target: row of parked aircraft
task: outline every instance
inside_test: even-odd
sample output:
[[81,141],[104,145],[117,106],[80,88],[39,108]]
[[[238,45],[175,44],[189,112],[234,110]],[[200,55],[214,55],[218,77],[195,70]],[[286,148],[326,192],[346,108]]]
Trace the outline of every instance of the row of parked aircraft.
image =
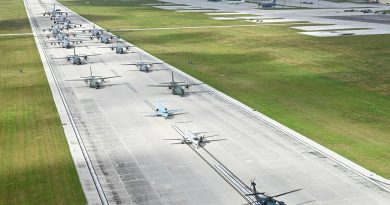
[[[43,13],[44,16],[48,15],[53,22],[52,27],[43,29],[44,33],[49,30],[50,34],[46,34],[47,38],[54,38],[54,40],[47,41],[52,45],[60,45],[65,49],[73,48],[73,54],[62,57],[53,58],[54,60],[63,59],[76,65],[80,65],[87,61],[90,57],[97,56],[103,54],[77,54],[75,44],[80,44],[85,40],[99,39],[101,43],[108,44],[112,41],[116,41],[116,45],[102,46],[98,48],[109,48],[117,54],[135,53],[128,50],[135,46],[121,43],[120,36],[113,35],[109,31],[94,27],[89,29],[73,30],[71,29],[81,28],[82,24],[74,24],[68,17],[68,12],[64,12],[54,6],[53,10]],[[168,140],[181,141],[173,144],[186,144],[196,149],[201,148],[207,143],[214,141],[220,141],[226,139],[208,139],[217,135],[210,135],[206,136],[206,132],[194,132],[187,128],[183,129],[179,128],[178,124],[183,124],[187,125],[190,122],[177,122],[171,127],[183,138],[165,139]],[[248,190],[252,193],[245,196],[254,196],[254,201],[247,204],[266,205],[284,205],[284,202],[274,199],[277,197],[301,190],[296,190],[273,196],[266,195],[264,192],[257,192],[256,188],[256,184],[253,179],[251,182],[252,189]],[[152,112],[143,113],[148,116],[157,116],[166,119],[175,115],[185,114],[182,109],[169,109],[160,101],[155,105],[146,100],[143,101],[154,111]],[[172,70],[171,77],[171,82],[163,83],[156,85],[148,85],[154,87],[166,87],[171,90],[173,95],[184,96],[185,92],[190,86],[198,85],[201,83],[188,83],[174,80],[174,73]],[[66,80],[69,81],[83,81],[92,88],[100,88],[106,79],[117,78],[122,76],[112,76],[106,77],[98,75],[94,75],[90,66],[90,75],[76,79]],[[141,53],[139,53],[139,61],[121,65],[133,65],[137,67],[139,71],[145,72],[149,72],[154,65],[163,64],[162,62],[143,62]],[[76,39],[69,38],[78,36]]]

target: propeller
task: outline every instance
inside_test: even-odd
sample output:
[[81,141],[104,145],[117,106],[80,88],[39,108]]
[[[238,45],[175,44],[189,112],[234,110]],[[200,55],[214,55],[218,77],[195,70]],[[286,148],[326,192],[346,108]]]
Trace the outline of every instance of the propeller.
[[284,193],[272,196],[271,197],[271,198],[278,197],[288,194],[302,190],[303,189],[298,189],[290,191]]

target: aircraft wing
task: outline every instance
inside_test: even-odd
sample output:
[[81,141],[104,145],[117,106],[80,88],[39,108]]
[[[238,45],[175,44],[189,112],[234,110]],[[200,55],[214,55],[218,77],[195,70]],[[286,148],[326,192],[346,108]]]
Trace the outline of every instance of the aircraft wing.
[[168,85],[147,85],[150,87],[171,87],[171,86],[167,84]]
[[107,79],[112,78],[123,77],[121,76],[112,76],[108,77],[100,77],[98,78],[104,80]]
[[[79,57],[83,58],[91,56],[97,56],[102,54],[93,54],[89,55],[85,54],[78,54]],[[73,56],[73,55],[72,54],[72,56]]]
[[171,115],[175,115],[175,113],[180,112],[184,111],[182,110],[184,109],[175,109],[171,110],[166,111]]
[[69,80],[65,80],[68,81],[85,81],[85,79],[71,79]]
[[156,113],[148,112],[144,112],[142,113],[146,116],[157,116],[157,114]]
[[130,63],[128,64],[119,64],[122,65],[139,65],[139,63]]
[[51,58],[54,59],[66,59],[68,57],[58,57],[56,58]]
[[[204,84],[202,83],[185,83],[186,84],[182,84],[182,86],[186,85],[191,86]],[[183,83],[184,82],[177,82],[179,83]]]

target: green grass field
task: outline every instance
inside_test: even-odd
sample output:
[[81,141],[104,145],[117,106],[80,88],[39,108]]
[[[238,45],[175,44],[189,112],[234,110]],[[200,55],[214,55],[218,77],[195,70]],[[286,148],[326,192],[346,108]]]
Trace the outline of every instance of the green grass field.
[[[0,116],[0,204],[8,205],[13,204],[17,205],[24,204],[85,204],[86,200],[74,165],[69,151],[68,146],[42,65],[34,40],[32,36],[12,36],[8,37],[0,36],[0,105],[1,109]],[[0,21],[1,33],[31,32],[22,1],[0,0]],[[23,74],[18,70],[23,68]]]
[[[355,162],[385,177],[390,178],[390,71],[387,67],[390,63],[390,35],[355,36],[326,38],[320,38],[302,35],[287,26],[264,26],[259,27],[216,29],[161,30],[121,32],[122,37],[156,56],[244,103]],[[138,5],[139,1],[122,2],[118,1],[94,1],[87,5],[80,1],[61,1],[75,11],[105,28],[136,28],[217,25],[242,24],[243,22],[233,22],[209,20],[207,15],[166,11]],[[193,60],[192,66],[187,64],[188,60]]]

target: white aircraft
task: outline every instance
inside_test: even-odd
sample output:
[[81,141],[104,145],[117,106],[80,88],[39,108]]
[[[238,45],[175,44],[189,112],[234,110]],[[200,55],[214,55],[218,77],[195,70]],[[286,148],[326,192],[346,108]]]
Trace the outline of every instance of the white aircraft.
[[[213,136],[206,136],[206,132],[198,132],[196,133],[189,130],[188,129],[182,130],[178,127],[176,125],[172,125],[172,128],[182,136],[182,139],[165,139],[168,140],[181,140],[181,144],[189,144],[193,146],[194,148],[198,148],[202,146],[202,144],[208,143],[212,141],[221,141],[226,139],[218,139],[212,140],[206,139]],[[176,123],[181,123],[179,122],[178,122]],[[175,143],[173,144],[178,144],[176,143]]]

